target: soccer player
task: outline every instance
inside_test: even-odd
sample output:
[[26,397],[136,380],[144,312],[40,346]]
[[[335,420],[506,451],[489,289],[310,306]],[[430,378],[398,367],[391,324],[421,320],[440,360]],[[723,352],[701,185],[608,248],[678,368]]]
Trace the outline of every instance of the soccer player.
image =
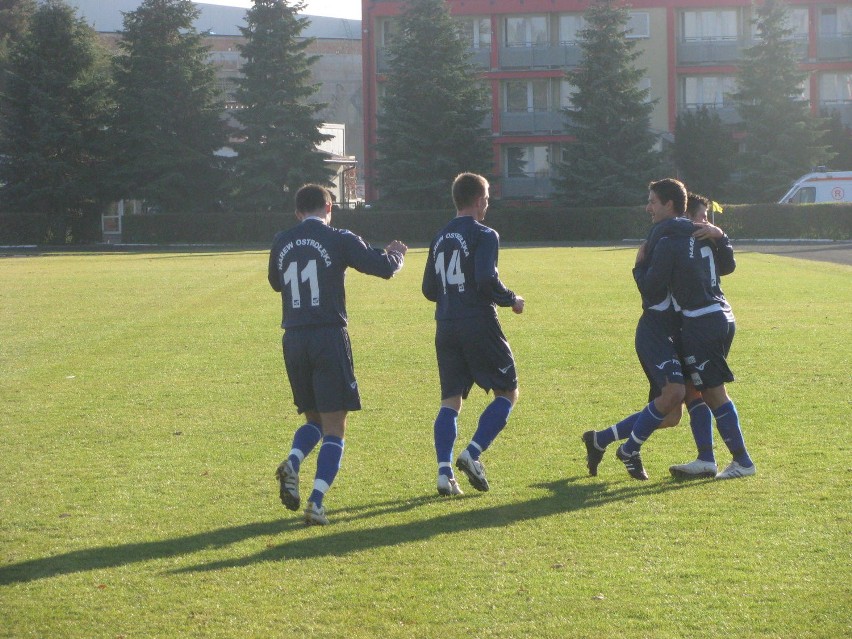
[[[672,299],[666,289],[646,293],[640,285],[643,312],[637,324],[635,336],[635,350],[650,384],[648,404],[644,409],[626,417],[611,427],[600,431],[587,431],[581,436],[587,450],[587,464],[590,475],[595,476],[607,446],[615,441],[628,440],[616,450],[616,455],[624,464],[631,477],[640,480],[648,480],[640,455],[640,448],[654,430],[663,426],[676,425],[680,420],[685,391],[685,385],[681,362],[674,341],[679,328],[679,318],[672,305]],[[690,236],[696,230],[690,221],[681,217],[685,211],[687,195],[684,185],[677,180],[664,180],[650,183],[646,211],[651,217],[653,224],[646,240],[638,249],[633,279],[644,266],[667,235]]]
[[[685,399],[690,419],[690,426],[697,449],[697,458],[691,462],[670,466],[671,475],[680,478],[715,477],[718,472],[713,445],[712,413],[700,393],[687,378]],[[707,212],[711,204],[709,199],[699,194],[688,193],[686,215],[697,227],[692,237],[712,240],[710,245],[713,251],[713,258],[719,276],[728,275],[735,270],[735,261],[732,247],[729,239],[722,230],[708,222]]]
[[277,468],[281,502],[292,511],[300,507],[299,472],[302,461],[321,440],[314,483],[304,515],[307,524],[324,525],[328,523],[323,500],[339,469],[343,452],[347,413],[361,408],[347,327],[344,281],[346,268],[352,267],[360,272],[388,279],[402,268],[407,246],[395,239],[382,251],[371,247],[355,234],[331,227],[332,197],[327,188],[309,183],[298,190],[295,198],[297,225],[275,235],[269,258],[268,279],[273,289],[281,293],[284,361],[297,411],[306,416],[306,422],[296,430],[289,455]]
[[499,235],[483,223],[489,203],[489,184],[484,177],[471,173],[463,173],[455,177],[451,192],[458,214],[436,236],[430,246],[422,284],[422,292],[427,299],[436,303],[436,334],[435,339],[441,391],[441,406],[434,424],[434,438],[438,467],[437,490],[440,495],[461,495],[462,491],[455,478],[452,467],[453,450],[457,434],[457,421],[464,400],[475,383],[486,391],[493,390],[494,398],[480,416],[477,429],[469,444],[456,460],[456,467],[466,474],[472,486],[478,491],[488,491],[489,485],[480,457],[506,425],[511,411],[518,398],[518,384],[514,358],[497,318],[496,306],[509,307],[518,315],[524,311],[524,300],[506,287],[500,280],[497,269],[499,245]]
[[[714,416],[718,430],[733,458],[732,462],[721,472],[715,475],[717,479],[728,479],[754,475],[757,470],[747,451],[736,407],[726,390],[725,384],[734,381],[734,376],[727,363],[727,358],[735,333],[735,318],[720,286],[720,274],[729,268],[733,261],[733,251],[729,241],[714,242],[693,237],[673,237],[660,239],[649,266],[637,275],[636,279],[643,293],[654,294],[653,291],[665,288],[671,292],[673,303],[682,317],[681,332],[681,347],[685,370],[692,385],[698,390]],[[700,450],[702,444],[697,441]]]

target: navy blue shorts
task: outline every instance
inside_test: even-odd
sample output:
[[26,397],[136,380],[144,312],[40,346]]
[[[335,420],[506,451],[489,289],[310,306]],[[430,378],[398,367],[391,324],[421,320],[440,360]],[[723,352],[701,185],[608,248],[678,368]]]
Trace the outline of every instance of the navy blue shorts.
[[635,349],[641,365],[650,383],[649,403],[661,394],[661,389],[668,383],[684,384],[684,377],[681,362],[675,344],[673,335],[676,331],[676,317],[673,313],[646,311],[640,318],[636,328],[635,339]]
[[466,399],[474,383],[488,392],[492,389],[510,391],[519,387],[513,354],[497,318],[484,317],[437,321],[435,340],[442,400],[458,395]]
[[715,387],[734,381],[734,376],[726,361],[735,333],[735,322],[729,321],[723,312],[716,312],[694,318],[684,317],[681,333],[685,372],[695,387],[700,390]]
[[348,332],[345,327],[334,326],[292,328],[285,331],[282,341],[285,365],[295,404],[299,413],[310,411],[323,412],[350,411],[359,410],[361,406]]

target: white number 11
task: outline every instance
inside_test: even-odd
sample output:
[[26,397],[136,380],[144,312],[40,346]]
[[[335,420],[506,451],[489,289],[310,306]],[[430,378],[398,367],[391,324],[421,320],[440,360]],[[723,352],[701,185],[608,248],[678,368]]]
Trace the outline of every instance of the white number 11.
[[291,294],[291,303],[293,308],[301,308],[301,294],[298,279],[302,282],[309,282],[311,301],[311,306],[320,306],[319,289],[316,260],[310,260],[301,272],[300,277],[297,279],[297,262],[291,262],[283,273],[283,283],[290,286]]

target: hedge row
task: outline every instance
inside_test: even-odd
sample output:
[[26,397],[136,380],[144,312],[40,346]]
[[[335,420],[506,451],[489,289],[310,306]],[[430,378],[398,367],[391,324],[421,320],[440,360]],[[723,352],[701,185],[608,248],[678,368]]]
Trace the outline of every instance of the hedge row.
[[[517,243],[532,242],[610,241],[644,237],[648,230],[649,218],[643,207],[579,209],[551,208],[497,208],[488,211],[487,223],[498,231],[505,242]],[[130,243],[268,243],[276,232],[295,223],[293,215],[270,214],[165,215],[124,217],[124,241]],[[821,239],[852,240],[852,204],[790,205],[762,204],[758,205],[729,205],[715,220],[732,237],[740,239]],[[375,244],[397,238],[411,245],[428,245],[436,231],[455,214],[451,210],[401,211],[358,209],[333,213],[332,225],[352,230]]]
[[[487,222],[499,232],[504,242],[515,243],[533,242],[614,241],[645,237],[650,220],[642,207],[574,209],[552,207],[512,208],[498,206],[488,211]],[[244,214],[211,213],[207,214],[166,214],[125,216],[122,243],[135,244],[241,244],[268,244],[276,232],[295,223],[294,215],[266,213]],[[852,240],[852,204],[783,205],[773,204],[752,205],[729,205],[715,220],[732,237],[738,239],[821,239]],[[335,212],[332,221],[333,226],[349,229],[376,244],[393,239],[399,239],[411,245],[427,245],[435,232],[455,214],[451,210],[401,211],[357,209]],[[0,244],[45,244],[50,218],[40,214],[18,215],[0,215]]]

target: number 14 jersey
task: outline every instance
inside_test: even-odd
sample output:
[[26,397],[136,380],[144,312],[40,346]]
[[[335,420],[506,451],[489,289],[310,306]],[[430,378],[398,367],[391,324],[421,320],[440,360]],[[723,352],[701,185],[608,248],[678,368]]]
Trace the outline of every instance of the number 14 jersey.
[[478,222],[472,216],[458,216],[449,222],[431,243],[423,278],[422,291],[426,298],[436,303],[435,319],[440,321],[473,317],[496,317],[496,306],[510,307],[516,302],[516,296],[500,281],[497,268],[499,247],[499,236],[496,231]]

